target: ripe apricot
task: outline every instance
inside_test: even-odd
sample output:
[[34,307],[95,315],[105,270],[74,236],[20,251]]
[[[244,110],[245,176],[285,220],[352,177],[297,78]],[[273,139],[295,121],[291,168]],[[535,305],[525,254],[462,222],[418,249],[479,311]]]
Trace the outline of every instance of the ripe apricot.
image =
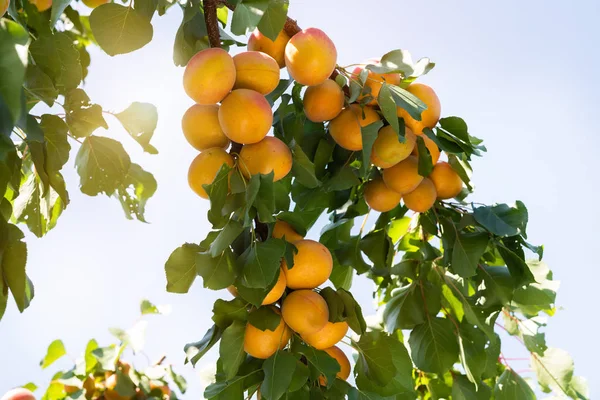
[[268,94],[274,90],[279,83],[280,73],[280,69],[274,58],[262,52],[256,51],[248,51],[234,55],[233,59],[236,69],[236,80],[234,86],[235,90],[241,88],[254,90],[264,95]]
[[390,168],[383,170],[383,180],[387,186],[389,188],[401,194],[407,193],[415,189],[420,184],[423,179],[421,175],[418,174],[418,162],[417,158],[413,156],[409,156],[409,157]]
[[277,220],[275,223],[272,234],[272,238],[279,238],[284,239],[289,242],[293,243],[303,239],[303,237],[295,231],[293,227],[288,223],[282,220]]
[[226,136],[232,141],[243,144],[250,144],[259,142],[266,136],[271,127],[273,120],[273,114],[270,105],[263,95],[255,91],[248,89],[236,89],[229,94],[222,102],[218,115],[219,121]]
[[255,29],[249,38],[247,48],[251,51],[260,51],[269,55],[277,62],[280,68],[285,67],[285,59],[284,54],[286,45],[290,39],[286,32],[282,30],[278,35],[275,41],[273,41],[264,35],[257,29]]
[[405,124],[416,134],[422,134],[423,128],[433,128],[437,123],[441,114],[441,105],[438,97],[431,87],[420,83],[412,83],[406,90],[413,94],[427,105],[427,109],[421,113],[421,121],[414,120],[403,108],[397,107],[397,115],[404,118]]
[[[438,162],[440,155],[440,149],[438,148],[436,143],[428,137],[424,135],[420,135],[421,137],[424,141],[426,147],[429,151],[430,155],[432,159],[432,164],[434,165]],[[418,158],[419,157],[418,150],[418,144],[416,143],[412,152],[412,155],[414,155]]]
[[[377,104],[377,99],[384,81],[385,82],[392,85],[399,85],[401,80],[400,74],[398,73],[378,74],[369,70],[364,86],[370,88],[370,96],[374,98],[367,104],[372,105]],[[379,63],[379,59],[369,59],[362,64],[355,67],[352,73],[353,79],[358,80],[358,77],[368,64],[375,64]],[[364,95],[359,96],[359,100],[365,97],[367,97]]]
[[420,184],[412,191],[403,195],[403,201],[407,208],[413,211],[422,213],[425,212],[431,208],[435,202],[437,195],[435,186],[429,178],[424,178]]
[[374,122],[379,121],[381,118],[377,112],[371,107],[364,107],[363,109],[357,104],[353,104],[342,110],[340,114],[329,123],[329,132],[338,145],[348,150],[355,151],[362,150],[363,145],[362,140],[361,128],[369,125]]
[[2,17],[6,12],[9,6],[10,2],[10,0],[0,0],[0,17]]
[[226,151],[221,148],[212,148],[204,151],[194,158],[190,166],[188,172],[188,182],[191,188],[201,197],[208,199],[208,195],[202,185],[212,183],[221,167],[226,164],[233,168],[234,164],[234,160]]
[[294,266],[289,270],[285,259],[281,262],[285,271],[287,280],[287,286],[292,289],[313,289],[327,281],[331,273],[333,265],[333,260],[330,252],[326,246],[316,241],[307,239],[303,239],[294,243],[298,251],[294,256]]
[[234,85],[236,77],[236,70],[234,62],[229,53],[220,48],[208,48],[197,53],[190,59],[186,67],[183,78],[183,84],[186,94],[199,104],[215,104],[224,99],[227,94],[231,91]]
[[82,1],[87,7],[91,8],[95,8],[103,4],[110,2],[110,0],[82,0]]
[[229,146],[230,142],[223,132],[218,119],[218,115],[219,105],[206,105],[194,104],[184,114],[182,120],[182,130],[187,141],[196,149],[200,151],[215,147],[225,148]]
[[365,200],[369,206],[371,208],[376,211],[383,212],[389,211],[396,207],[400,202],[401,198],[401,194],[387,187],[387,186],[382,179],[376,179],[369,182],[365,185],[364,196]]
[[399,141],[397,132],[389,125],[380,129],[377,137],[373,145],[371,155],[371,162],[375,165],[381,168],[389,168],[408,157],[414,149],[416,140],[416,136],[409,128],[405,128],[405,140],[403,143]]
[[238,292],[236,287],[232,285],[231,285],[227,287],[228,292],[234,297],[238,297]]
[[313,86],[318,85],[326,80],[332,73],[335,68],[337,59],[337,51],[335,46],[331,39],[322,31],[316,28],[307,28],[296,34],[290,39],[285,48],[285,63],[289,73],[292,78],[299,83],[308,86]]
[[[267,329],[263,331],[255,327],[248,322],[246,326],[244,340],[244,351],[255,358],[266,359],[273,355],[276,351],[285,347],[291,338],[292,333],[282,317],[279,324],[275,330],[273,331]],[[277,307],[271,307],[276,313],[281,315],[281,313]]]
[[280,268],[279,276],[275,285],[270,291],[267,295],[262,302],[262,305],[269,305],[274,303],[280,299],[285,291],[287,282],[286,277],[284,270]]
[[448,199],[456,197],[462,191],[462,180],[458,174],[448,162],[439,162],[434,167],[429,177],[433,183],[436,189],[438,199]]
[[302,335],[302,339],[308,344],[317,349],[322,350],[333,346],[343,339],[349,328],[348,324],[344,321],[335,323],[329,322],[322,329],[315,333],[311,334]]
[[271,136],[267,136],[257,143],[244,145],[240,152],[240,169],[244,176],[248,178],[252,175],[259,174],[268,174],[274,172],[273,180],[277,181],[285,177],[290,171],[292,167],[292,155],[290,150],[286,144],[279,139]]
[[128,396],[124,396],[120,395],[116,389],[117,381],[117,374],[111,374],[106,380],[105,384],[106,388],[105,393],[104,391],[104,396],[106,400],[128,400],[131,398]]
[[344,105],[344,93],[338,84],[331,79],[327,79],[321,84],[307,88],[303,99],[304,111],[307,118],[313,122],[322,122],[332,120],[341,112]]
[[31,4],[35,5],[38,11],[39,12],[43,12],[51,8],[52,4],[52,0],[29,0]]
[[293,330],[301,335],[309,335],[318,332],[327,324],[329,316],[328,306],[325,300],[317,293],[311,290],[296,290],[287,295],[283,302],[282,309],[282,314],[286,324]]
[[[331,348],[324,349],[325,352],[337,361],[340,366],[340,371],[337,372],[336,377],[343,380],[347,380],[350,374],[351,366],[349,361],[347,357],[343,351],[336,346],[329,347]],[[319,376],[319,382],[321,386],[325,386],[327,383],[327,379],[323,376]]]
[[32,392],[27,389],[23,388],[17,388],[10,390],[3,395],[1,399],[2,400],[35,400],[35,397]]
[[152,382],[150,382],[150,386],[151,390],[153,390],[157,389],[161,391],[163,395],[163,397],[169,397],[171,393],[171,389],[165,384],[159,384]]

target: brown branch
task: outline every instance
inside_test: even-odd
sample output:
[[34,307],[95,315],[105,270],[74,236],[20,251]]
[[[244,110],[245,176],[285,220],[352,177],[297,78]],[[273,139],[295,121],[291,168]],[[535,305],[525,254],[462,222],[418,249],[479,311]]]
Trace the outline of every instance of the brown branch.
[[217,15],[217,4],[218,0],[204,0],[203,2],[205,22],[208,34],[209,42],[211,47],[215,48],[220,47],[221,43]]

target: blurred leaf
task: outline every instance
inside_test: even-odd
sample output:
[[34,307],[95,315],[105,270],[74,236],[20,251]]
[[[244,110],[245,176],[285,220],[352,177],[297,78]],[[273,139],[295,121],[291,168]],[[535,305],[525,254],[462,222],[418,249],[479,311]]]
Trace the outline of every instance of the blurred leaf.
[[435,65],[427,58],[420,59],[415,63],[413,63],[411,54],[407,50],[396,49],[398,50],[393,50],[383,55],[379,63],[367,66],[367,69],[379,74],[390,73],[394,72],[401,73],[403,78],[415,78],[428,73]]
[[132,8],[114,3],[107,3],[94,8],[89,18],[91,28],[95,38],[99,45],[108,55],[112,56],[131,52],[140,48],[150,42],[153,36],[153,28],[149,21],[143,14]]
[[533,391],[526,381],[521,378],[516,372],[511,369],[506,369],[498,379],[493,391],[495,400],[535,400],[536,397]]
[[195,366],[202,356],[206,354],[220,339],[223,333],[223,329],[215,325],[213,325],[206,333],[204,337],[198,342],[192,343],[187,344],[184,348],[186,355],[186,363],[189,361]]
[[170,364],[168,368],[169,375],[171,379],[176,385],[181,393],[185,394],[187,390],[187,382],[185,378],[181,375],[178,374],[174,372],[173,368]]
[[157,183],[154,177],[151,173],[146,171],[138,164],[132,163],[122,185],[117,190],[114,196],[118,198],[125,213],[126,219],[131,219],[135,216],[139,221],[146,222],[145,213],[145,207],[149,198],[153,196],[157,189]]
[[[29,305],[34,296],[34,292],[33,285],[27,276],[25,269],[27,258],[27,246],[23,241],[24,235],[22,231],[14,225],[7,223],[4,219],[0,218],[0,251],[2,255],[0,266],[1,277],[3,278],[3,284],[0,288],[5,299],[8,294],[9,289],[20,312],[23,312]],[[1,303],[6,303],[3,299]]]
[[74,45],[73,41],[67,33],[62,32],[58,32],[51,35],[42,35],[30,45],[30,52],[38,67],[53,80],[55,88],[62,94],[66,94],[72,89],[77,88],[82,80],[82,70],[79,53]]
[[275,331],[281,322],[281,315],[275,312],[272,307],[268,306],[260,307],[248,314],[248,322],[254,327],[263,331],[268,330]]
[[213,320],[217,326],[223,329],[229,326],[232,322],[237,320],[242,321],[246,321],[248,318],[248,310],[247,312],[248,304],[240,298],[236,298],[228,301],[221,299],[217,299],[214,304],[213,309]]
[[27,56],[29,41],[29,37],[27,32],[19,23],[3,18],[0,22],[0,54],[2,54],[0,61],[0,97],[4,102],[9,111],[12,118],[12,126],[20,118],[22,111],[22,87],[25,77],[26,69],[28,61]]
[[567,393],[567,390],[573,377],[574,365],[572,358],[566,351],[555,348],[548,348],[544,353],[543,358],[534,354],[531,355],[531,365],[537,376],[538,383],[543,391],[547,393],[553,391]]
[[87,94],[81,89],[74,89],[67,94],[65,102],[66,117],[66,121],[69,126],[72,135],[79,138],[90,136],[97,128],[102,127],[108,130],[108,126],[102,114],[102,109],[100,105],[92,104]]
[[243,35],[252,30],[258,25],[269,6],[270,0],[245,0],[236,5],[232,18],[231,27],[231,32],[235,35]]
[[360,185],[361,182],[354,172],[354,169],[348,166],[343,167],[322,186],[325,191],[336,191],[347,190]]
[[203,14],[199,7],[195,6],[192,2],[187,2],[183,12],[183,20],[176,33],[173,52],[173,61],[176,66],[186,66],[190,58],[198,52],[210,46],[208,42],[207,31]]
[[158,119],[158,114],[155,106],[149,103],[133,102],[128,108],[121,112],[113,115],[121,122],[123,126],[131,136],[135,140],[140,144],[145,151],[151,154],[157,154],[158,152],[156,148],[149,143],[153,135],[157,125]]
[[99,360],[93,355],[93,351],[98,348],[98,342],[94,339],[92,339],[87,343],[84,355],[86,373],[89,373],[94,370]]
[[491,398],[491,390],[485,383],[480,383],[477,387],[464,376],[460,375],[453,375],[452,396],[452,400],[487,400]]
[[58,90],[56,89],[52,80],[47,74],[43,72],[41,68],[33,64],[29,64],[27,67],[25,81],[23,85],[27,92],[27,93],[44,102],[50,107],[52,107],[58,95]]
[[52,342],[49,346],[46,354],[42,360],[40,361],[40,365],[42,369],[44,369],[53,364],[57,360],[61,358],[62,356],[66,355],[66,351],[63,342],[58,339]]
[[198,275],[202,276],[204,287],[214,290],[218,290],[223,289],[233,284],[237,275],[237,272],[235,268],[235,257],[231,249],[228,248],[214,258],[207,252],[197,253],[195,261],[196,270]]
[[118,358],[120,354],[120,348],[113,344],[107,347],[97,348],[91,351],[92,355],[97,359],[103,370],[108,371],[115,371],[115,366]]
[[165,265],[165,270],[167,281],[166,292],[177,293],[187,293],[195,279],[197,274],[196,265],[196,256],[201,250],[199,246],[195,244],[186,243],[172,252]]

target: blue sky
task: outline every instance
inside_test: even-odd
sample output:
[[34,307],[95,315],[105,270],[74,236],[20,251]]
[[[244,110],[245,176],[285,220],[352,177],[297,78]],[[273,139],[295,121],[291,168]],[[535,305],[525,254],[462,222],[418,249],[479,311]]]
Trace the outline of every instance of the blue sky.
[[[589,377],[592,394],[599,389],[591,351],[597,335],[591,315],[594,303],[589,304],[600,280],[595,232],[600,216],[592,200],[598,196],[595,155],[600,142],[597,125],[593,119],[599,105],[600,79],[595,71],[600,60],[593,38],[600,37],[597,19],[600,15],[600,3],[591,1],[565,2],[536,0],[499,2],[455,1],[432,2],[291,0],[290,14],[303,27],[315,26],[324,30],[337,45],[340,65],[355,63],[400,47],[411,51],[415,58],[428,56],[438,65],[422,81],[434,87],[441,100],[443,116],[458,115],[467,121],[471,133],[484,139],[489,153],[474,162],[476,190],[472,201],[491,203],[523,200],[530,210],[529,238],[532,243],[545,245],[545,259],[561,282],[557,303],[559,310],[546,329],[549,345],[568,350],[575,359],[576,374]],[[183,365],[183,344],[199,339],[209,326],[213,300],[229,294],[203,290],[200,278],[187,295],[166,294],[163,264],[172,250],[184,242],[196,242],[204,238],[209,227],[206,221],[207,204],[188,188],[186,174],[195,152],[184,140],[180,127],[181,116],[191,104],[181,85],[183,70],[172,64],[172,42],[182,14],[174,7],[166,16],[154,19],[154,41],[137,53],[110,58],[98,49],[91,49],[92,63],[85,88],[94,102],[118,112],[134,101],[153,102],[159,109],[159,123],[153,143],[161,153],[156,156],[144,155],[113,119],[107,120],[112,129],[95,133],[123,139],[134,160],[155,174],[160,187],[147,209],[148,224],[125,220],[117,200],[101,197],[90,198],[77,191],[78,180],[70,160],[65,176],[73,200],[55,228],[43,240],[28,235],[29,256],[28,273],[36,285],[36,298],[25,314],[19,314],[11,303],[0,327],[0,351],[3,368],[0,393],[31,380],[44,387],[51,377],[37,366],[51,340],[62,337],[70,354],[77,357],[91,336],[106,344],[112,339],[107,330],[109,326],[129,327],[137,317],[139,301],[143,298],[173,306],[171,315],[149,318],[146,352],[152,360],[164,353],[185,374],[191,387],[187,398],[201,398],[202,385],[197,371]],[[372,309],[370,283],[358,279],[354,288],[368,315]],[[528,356],[515,340],[506,338],[504,356],[512,358]],[[527,362],[514,362],[515,370],[527,370]],[[200,365],[210,364],[216,355],[212,353]],[[135,359],[142,367],[146,362],[142,355]],[[59,365],[68,366],[66,358]]]

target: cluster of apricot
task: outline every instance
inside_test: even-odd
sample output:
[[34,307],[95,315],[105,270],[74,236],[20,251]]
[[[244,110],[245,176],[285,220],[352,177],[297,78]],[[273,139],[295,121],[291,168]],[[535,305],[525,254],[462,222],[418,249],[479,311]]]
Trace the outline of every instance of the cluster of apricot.
[[[333,263],[331,254],[327,247],[316,241],[305,239],[294,230],[292,226],[284,221],[278,220],[275,224],[272,237],[285,239],[296,246],[297,252],[294,256],[293,268],[288,268],[286,261],[282,261],[276,284],[269,292],[261,304],[265,306],[271,306],[276,313],[282,315],[280,322],[275,330],[262,330],[248,323],[245,330],[244,349],[251,356],[262,359],[268,358],[278,350],[284,348],[291,339],[292,332],[296,332],[305,343],[317,349],[325,351],[339,363],[340,369],[337,376],[345,381],[350,375],[350,363],[346,355],[336,345],[346,334],[349,328],[346,322],[329,322],[329,310],[325,299],[314,290],[327,281],[332,271]],[[238,296],[235,287],[227,288],[233,295]],[[325,384],[324,377],[320,377],[321,384]],[[274,305],[281,302],[281,309]],[[285,297],[286,289],[290,289]]]

